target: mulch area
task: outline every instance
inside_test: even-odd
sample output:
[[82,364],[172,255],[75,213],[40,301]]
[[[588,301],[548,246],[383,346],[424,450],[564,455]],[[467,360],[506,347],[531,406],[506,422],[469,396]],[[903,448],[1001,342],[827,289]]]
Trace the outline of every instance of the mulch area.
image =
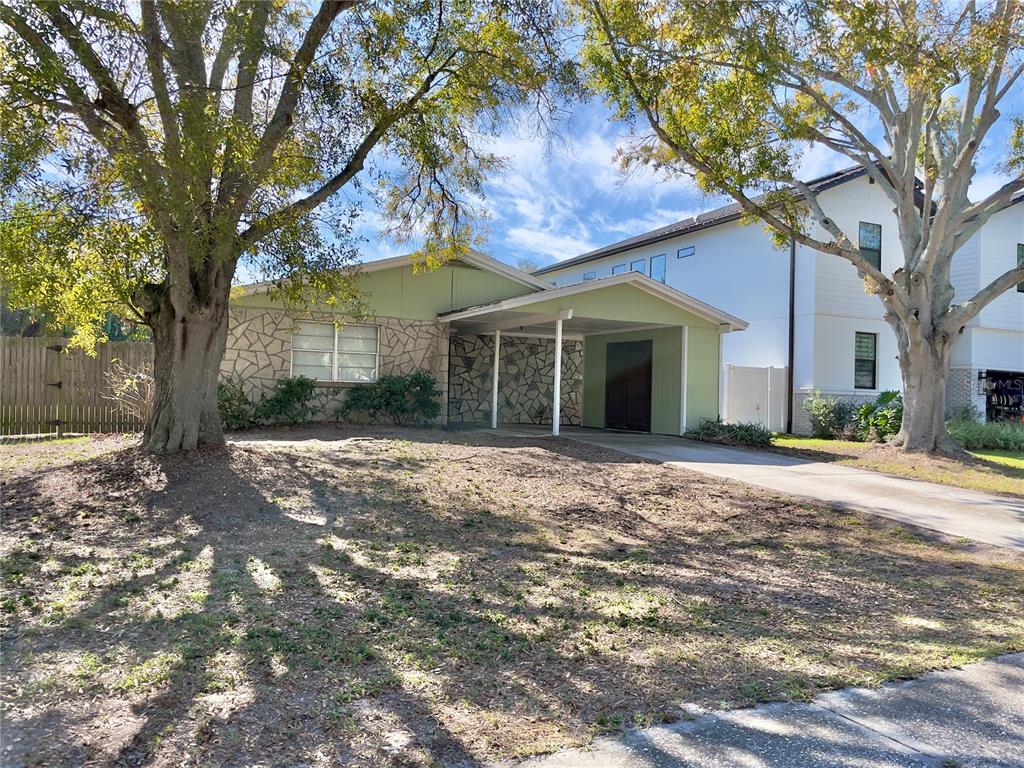
[[432,431],[323,427],[167,458],[147,457],[125,438],[88,458],[33,452],[23,465],[10,453],[3,464],[2,601],[4,660],[4,765],[127,765],[181,766],[476,765],[584,743],[595,735],[679,718],[688,702],[713,708],[807,698],[825,688],[885,681],[1024,648],[1024,558],[1018,552],[962,542],[665,467],[571,441]]

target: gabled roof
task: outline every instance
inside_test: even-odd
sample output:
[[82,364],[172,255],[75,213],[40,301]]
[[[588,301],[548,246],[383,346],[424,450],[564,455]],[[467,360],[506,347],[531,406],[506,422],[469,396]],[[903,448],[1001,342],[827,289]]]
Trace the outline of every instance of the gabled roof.
[[[475,250],[470,250],[465,254],[447,264],[464,264],[497,274],[534,289],[543,290],[552,288],[551,283],[503,263],[485,254]],[[355,264],[361,272],[374,272],[411,266],[416,263],[417,254],[404,255]],[[273,285],[273,281],[265,281],[239,286],[235,290],[242,296],[258,293]]]
[[638,272],[630,272],[557,288],[552,286],[543,291],[442,313],[437,318],[449,322],[468,319],[496,311],[520,309],[529,309],[530,305],[599,290],[618,285],[632,285],[662,300],[718,325],[728,326],[730,331],[743,330],[749,326],[746,321]]
[[[743,210],[739,203],[732,203],[681,221],[587,252],[579,256],[544,267],[533,272],[534,275],[540,275],[651,244],[737,220],[743,215]],[[807,184],[815,192],[822,192],[866,175],[868,171],[858,165],[811,180]],[[764,196],[757,196],[754,201],[760,200]]]

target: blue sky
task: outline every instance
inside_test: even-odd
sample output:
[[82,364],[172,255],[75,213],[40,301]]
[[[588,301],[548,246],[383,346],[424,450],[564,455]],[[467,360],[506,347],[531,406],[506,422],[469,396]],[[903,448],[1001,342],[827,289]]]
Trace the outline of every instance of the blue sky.
[[[727,198],[704,196],[688,177],[664,178],[645,168],[625,179],[616,167],[615,149],[631,139],[628,126],[611,120],[608,111],[599,103],[579,104],[557,128],[558,136],[539,136],[527,127],[507,131],[494,142],[491,150],[507,159],[507,169],[486,186],[484,205],[488,212],[486,253],[515,266],[523,259],[541,266],[573,257],[586,251],[686,218],[730,202]],[[992,151],[986,152],[972,188],[972,199],[995,190],[1003,177],[995,168],[1010,122],[1006,116],[990,135]],[[409,252],[410,246],[395,245],[379,235],[380,216],[368,206],[357,229],[366,241],[359,246],[364,261]],[[852,165],[851,161],[818,145],[809,149],[802,158],[801,177],[807,180]],[[1004,115],[1022,114],[1020,98],[1014,103],[1004,103]]]

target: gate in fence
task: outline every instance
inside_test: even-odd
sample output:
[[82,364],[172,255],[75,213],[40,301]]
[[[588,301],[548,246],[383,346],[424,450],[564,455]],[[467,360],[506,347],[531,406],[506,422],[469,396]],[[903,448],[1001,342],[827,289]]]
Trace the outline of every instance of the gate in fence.
[[107,378],[118,362],[134,370],[152,370],[153,344],[142,342],[110,342],[97,345],[94,357],[76,349],[66,349],[66,339],[0,337],[0,434],[13,435],[135,431],[143,427],[139,419],[126,412],[110,399],[111,390]]

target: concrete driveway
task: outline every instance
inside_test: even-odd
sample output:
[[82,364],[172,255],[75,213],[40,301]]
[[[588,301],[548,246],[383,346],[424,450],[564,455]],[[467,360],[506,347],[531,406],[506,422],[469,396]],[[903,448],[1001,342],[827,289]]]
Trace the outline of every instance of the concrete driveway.
[[694,711],[690,718],[674,724],[633,731],[619,739],[601,738],[587,748],[568,750],[522,762],[520,768],[1020,768],[1024,763],[1024,654],[1015,654],[949,671],[928,674],[914,680],[873,689],[853,688],[827,693],[806,704],[779,703],[732,711],[704,713]]
[[720,446],[673,437],[575,428],[562,428],[562,437],[612,449],[646,459],[718,477],[756,485],[776,491],[826,502],[836,507],[870,513],[949,534],[991,544],[1024,549],[1024,499],[1000,496],[919,481],[900,478],[824,462],[817,462],[769,452]]

